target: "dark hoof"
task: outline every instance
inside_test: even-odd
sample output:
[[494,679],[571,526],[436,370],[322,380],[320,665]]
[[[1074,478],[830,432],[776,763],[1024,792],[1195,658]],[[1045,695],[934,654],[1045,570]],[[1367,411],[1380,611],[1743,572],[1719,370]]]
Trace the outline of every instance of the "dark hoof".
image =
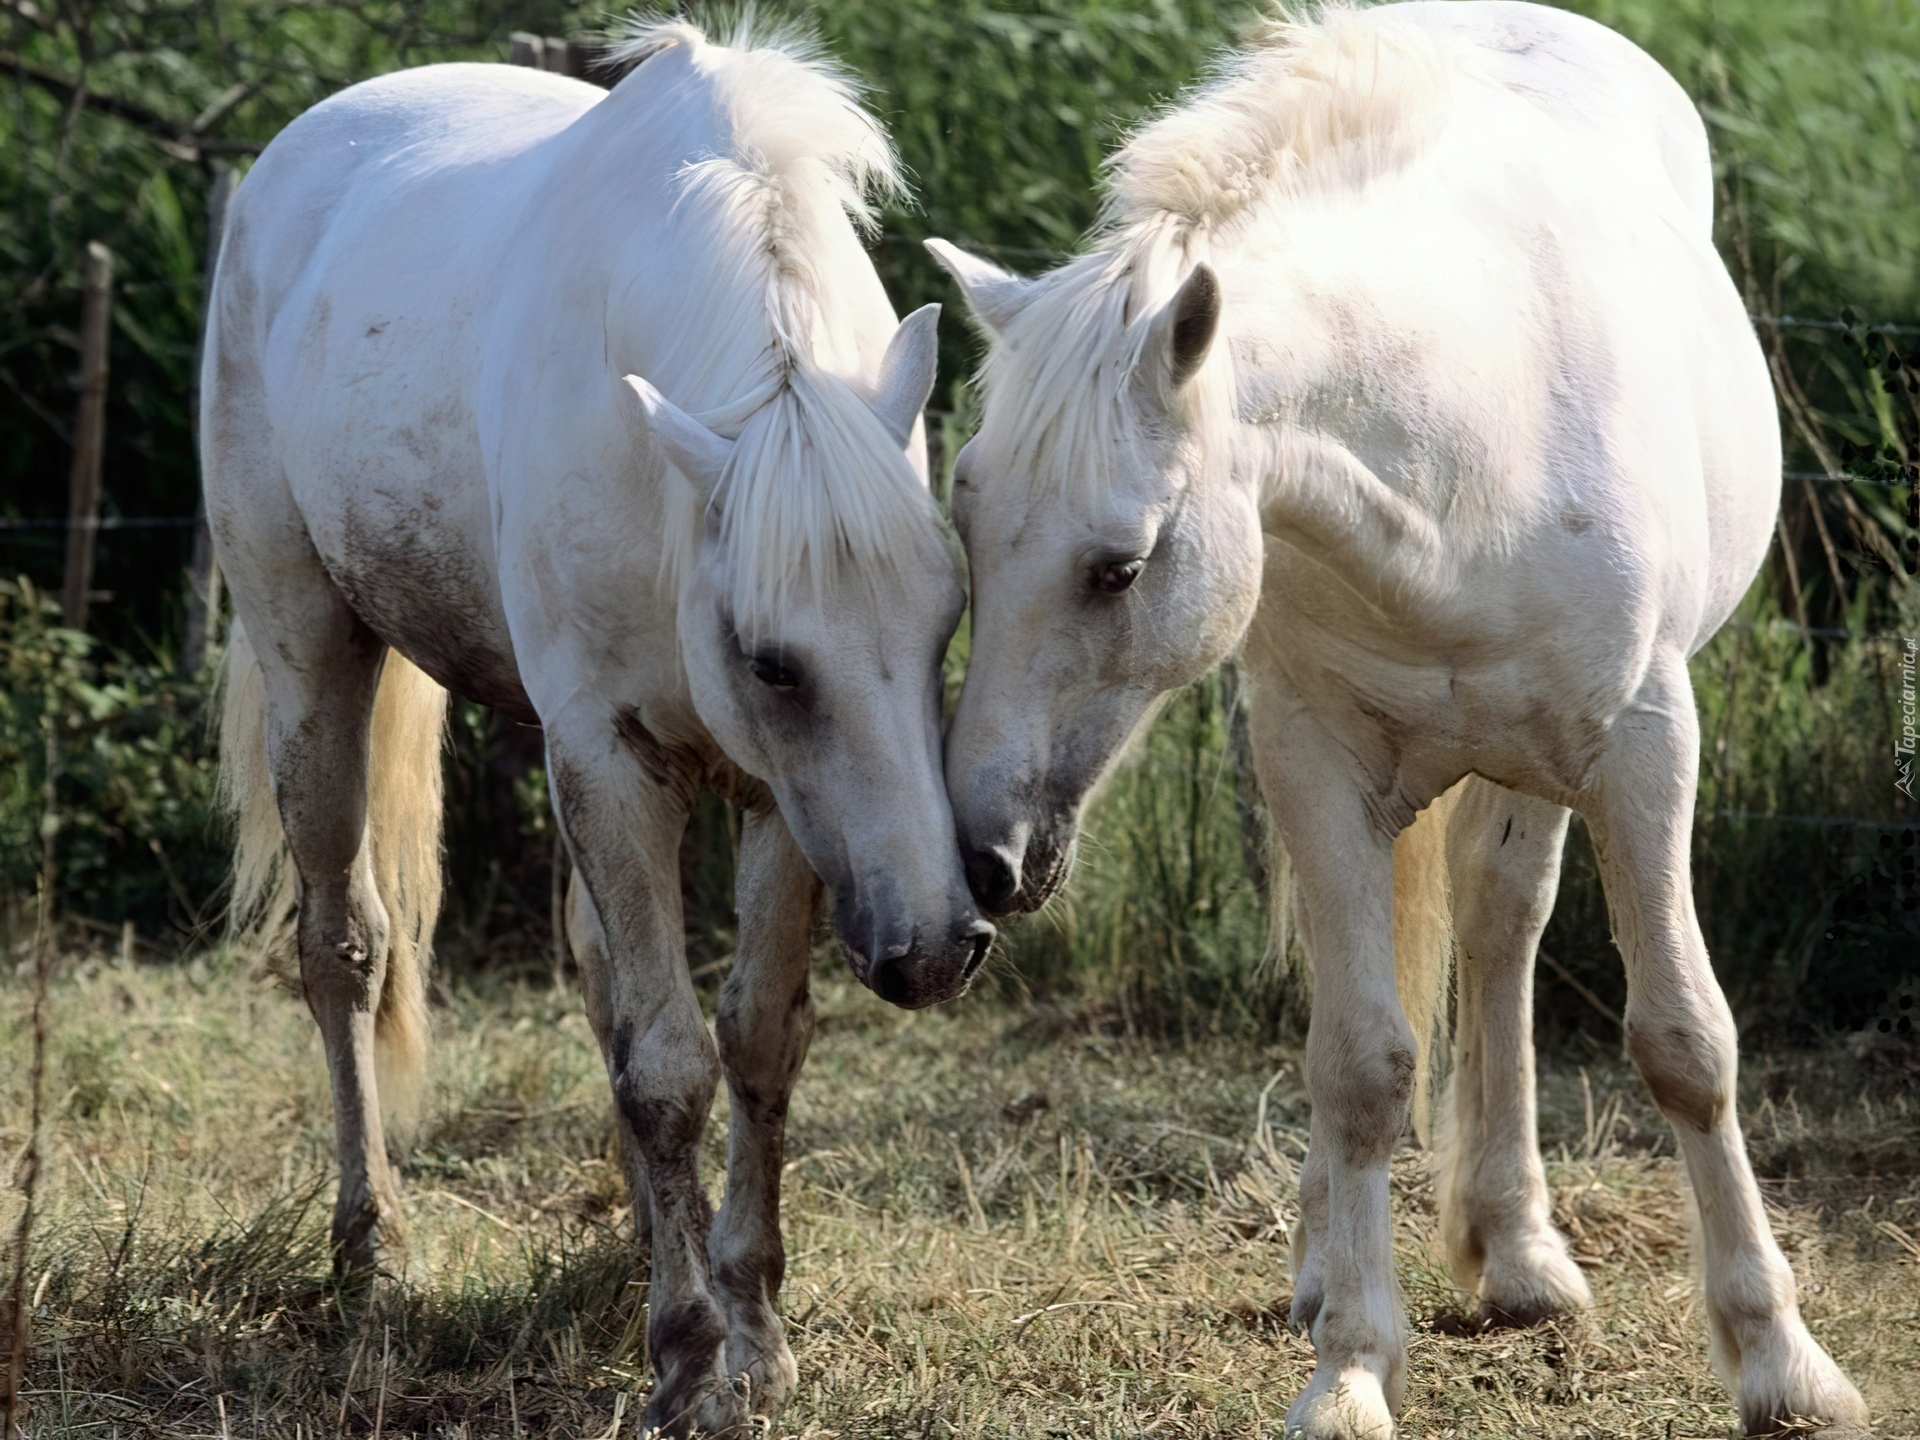
[[745,1432],[749,1417],[745,1400],[724,1377],[710,1376],[693,1385],[676,1385],[668,1390],[656,1390],[642,1418],[640,1434],[670,1440],[735,1440]]
[[1506,1304],[1482,1303],[1476,1311],[1475,1320],[1481,1331],[1533,1329],[1550,1322],[1571,1318],[1569,1311],[1548,1299],[1535,1302],[1510,1301]]
[[749,1417],[745,1398],[720,1369],[722,1346],[726,1338],[726,1326],[717,1309],[706,1300],[696,1299],[663,1308],[651,1316],[647,1336],[657,1383],[642,1419],[641,1432],[681,1440],[685,1437],[731,1437],[740,1434]]

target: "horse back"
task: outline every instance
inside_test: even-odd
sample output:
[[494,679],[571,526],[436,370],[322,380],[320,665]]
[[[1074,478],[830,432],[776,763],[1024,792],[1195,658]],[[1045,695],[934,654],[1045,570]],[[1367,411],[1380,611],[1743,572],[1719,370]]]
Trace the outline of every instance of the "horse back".
[[530,718],[501,607],[473,397],[492,307],[511,274],[506,242],[544,170],[528,154],[576,121],[602,92],[560,77],[504,66],[450,65],[397,73],[353,87],[305,113],[270,145],[237,193],[217,278],[205,380],[209,499],[223,512],[222,548],[263,551],[298,542],[281,522],[289,504],[334,583],[369,627],[451,690]]
[[1563,125],[1605,135],[1613,146],[1640,153],[1649,167],[1663,173],[1704,236],[1711,233],[1714,195],[1710,153],[1703,123],[1685,91],[1657,62],[1621,34],[1579,14],[1524,0],[1409,0],[1373,11],[1381,21],[1407,23],[1427,30],[1470,52],[1470,71],[1522,98]]

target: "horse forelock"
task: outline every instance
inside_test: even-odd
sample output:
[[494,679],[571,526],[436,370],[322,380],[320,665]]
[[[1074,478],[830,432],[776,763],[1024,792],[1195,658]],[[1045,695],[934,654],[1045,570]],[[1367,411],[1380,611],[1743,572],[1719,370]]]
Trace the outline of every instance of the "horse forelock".
[[981,457],[990,476],[1019,478],[1031,487],[1034,499],[1063,498],[1075,504],[1099,499],[1121,477],[1140,467],[1158,469],[1154,446],[1176,428],[1189,441],[1188,454],[1210,465],[1230,461],[1233,445],[1230,368],[1210,363],[1176,396],[1161,395],[1149,383],[1147,342],[1158,333],[1153,322],[1195,263],[1184,236],[1169,227],[1148,227],[1101,251],[1082,257],[1043,279],[991,348],[981,375],[993,421],[981,430]]
[[777,393],[745,422],[715,495],[736,629],[747,641],[778,634],[780,618],[802,603],[816,605],[851,582],[865,582],[876,599],[883,579],[899,580],[926,558],[926,538],[937,537],[939,523],[930,492],[868,404],[845,381],[809,366],[791,370]]
[[978,443],[989,475],[1025,478],[1038,494],[1082,495],[1110,479],[1138,437],[1139,422],[1127,393],[1139,362],[1140,328],[1130,324],[1131,277],[1120,257],[1098,252],[1071,262],[1039,283],[1033,297],[991,346],[981,377],[993,423],[982,428]]
[[[937,523],[930,496],[899,447],[855,389],[822,366],[839,360],[831,330],[834,267],[846,258],[846,225],[872,230],[876,201],[905,194],[898,162],[884,129],[862,105],[859,84],[799,28],[763,25],[749,11],[717,45],[695,26],[677,20],[633,22],[613,56],[617,64],[685,49],[724,116],[723,144],[681,168],[676,205],[694,205],[711,219],[727,279],[704,303],[735,312],[702,326],[728,354],[704,357],[736,375],[731,402],[700,416],[737,443],[715,498],[729,565],[735,621],[743,634],[774,629],[776,618],[804,597],[819,598],[850,569],[866,569],[875,579],[918,553],[914,535],[932,532]],[[669,547],[669,565],[689,559],[687,546]]]

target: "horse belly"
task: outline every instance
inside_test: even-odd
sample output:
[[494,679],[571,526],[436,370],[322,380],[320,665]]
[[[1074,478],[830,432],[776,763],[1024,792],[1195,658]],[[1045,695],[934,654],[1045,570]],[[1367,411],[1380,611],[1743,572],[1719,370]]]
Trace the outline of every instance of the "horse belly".
[[539,722],[524,688],[499,599],[491,558],[450,514],[446,500],[434,495],[404,498],[378,494],[359,497],[344,512],[340,547],[321,551],[331,574],[353,608],[374,632],[448,690],[526,724]]
[[[501,603],[484,469],[464,408],[449,402],[434,406],[355,407],[349,403],[320,407],[321,432],[332,435],[333,444],[313,443],[283,457],[291,487],[313,543],[335,583],[367,626],[448,690],[527,722],[536,719],[522,683]],[[436,393],[430,368],[413,372],[402,393]],[[320,392],[350,397],[351,389]]]
[[485,312],[470,289],[431,275],[430,255],[396,254],[384,275],[320,270],[310,292],[296,293],[285,317],[302,323],[276,326],[271,364],[275,435],[283,467],[308,532],[335,582],[368,626],[447,689],[524,721],[534,719],[517,667],[499,594],[487,476],[470,400],[478,367],[477,317]]

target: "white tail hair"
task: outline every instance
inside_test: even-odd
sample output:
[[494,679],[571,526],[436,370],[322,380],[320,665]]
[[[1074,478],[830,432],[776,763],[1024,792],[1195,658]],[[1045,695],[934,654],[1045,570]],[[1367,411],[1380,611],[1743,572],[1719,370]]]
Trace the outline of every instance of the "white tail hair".
[[1464,787],[1464,781],[1433,800],[1395,840],[1393,848],[1394,892],[1393,933],[1397,991],[1403,1010],[1415,1036],[1417,1057],[1413,1109],[1414,1131],[1423,1144],[1432,1144],[1432,1105],[1437,1083],[1444,1080],[1451,1049],[1451,1013],[1445,1002],[1455,958],[1451,889],[1446,854],[1447,825]]
[[[388,652],[379,683],[371,722],[367,804],[367,835],[375,887],[389,919],[389,954],[376,1020],[377,1083],[383,1112],[394,1126],[404,1127],[416,1113],[424,1072],[428,1031],[426,978],[441,899],[442,781],[440,755],[448,693],[397,652]],[[261,668],[243,625],[234,620],[222,669],[218,803],[235,831],[229,942],[260,957],[265,969],[297,991],[302,989],[295,931],[299,885],[272,788],[264,731],[265,691]]]

